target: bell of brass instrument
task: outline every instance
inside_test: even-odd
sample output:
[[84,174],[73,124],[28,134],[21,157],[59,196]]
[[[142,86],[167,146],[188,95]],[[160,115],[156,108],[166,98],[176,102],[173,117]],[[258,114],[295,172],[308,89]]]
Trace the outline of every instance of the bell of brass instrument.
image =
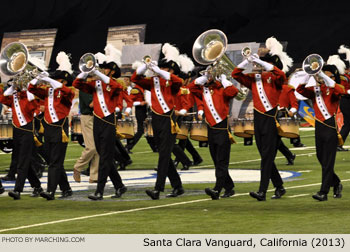
[[143,62],[147,65],[149,65],[152,61],[152,60],[151,56],[147,55],[143,57],[142,62]]
[[316,54],[312,54],[308,56],[307,56],[303,62],[302,67],[302,68],[307,74],[311,75],[315,75],[319,73],[322,69],[324,64],[324,61],[320,55]]
[[193,56],[197,63],[204,65],[212,65],[210,69],[213,78],[220,77],[221,74],[225,74],[226,76],[230,77],[233,70],[235,66],[231,61],[225,54],[227,47],[227,38],[225,34],[221,31],[216,29],[212,29],[207,31],[203,33],[198,37],[194,43],[192,50]]
[[251,54],[252,51],[250,47],[244,47],[241,52],[241,53],[244,58],[247,58],[252,55]]
[[5,47],[1,53],[0,58],[0,70],[2,74],[12,77],[11,78],[10,84],[14,85],[21,89],[25,89],[29,81],[34,78],[41,74],[42,74],[43,70],[38,67],[30,61],[29,57],[29,53],[27,47],[22,43],[14,42],[9,44]]
[[[227,38],[225,34],[221,31],[216,29],[212,29],[205,32],[198,36],[196,40],[193,45],[192,52],[193,56],[197,63],[204,65],[209,65],[204,72],[202,70],[200,74],[206,74],[210,76],[214,79],[219,78],[222,74],[226,75],[230,80],[232,71],[236,67],[231,61],[225,54],[227,47]],[[247,90],[244,88],[239,89],[239,100],[244,100],[247,94]]]
[[97,63],[95,55],[91,53],[86,53],[80,58],[79,63],[79,69],[83,72],[88,73],[92,71],[97,68],[96,67]]

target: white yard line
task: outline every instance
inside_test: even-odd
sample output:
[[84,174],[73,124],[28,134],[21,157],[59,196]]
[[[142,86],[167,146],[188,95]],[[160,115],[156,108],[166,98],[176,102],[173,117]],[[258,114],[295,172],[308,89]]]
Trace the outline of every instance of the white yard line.
[[[212,199],[205,198],[207,199],[202,199],[189,201],[185,201],[176,203],[166,204],[148,207],[129,209],[130,210],[116,211],[92,215],[78,217],[47,222],[34,224],[5,229],[0,229],[0,233],[17,230],[43,226],[48,225],[60,223],[89,219],[99,217],[114,215],[118,214],[129,213],[147,210],[162,208],[170,207],[179,205],[183,205],[201,202],[208,201]],[[320,183],[316,183],[314,184],[302,185],[298,186],[294,186],[286,188],[287,189],[293,189],[298,188],[309,187],[313,186],[320,185]],[[245,196],[250,195],[247,193],[239,193],[241,194],[236,194],[232,197]],[[345,179],[347,180],[342,180],[342,182],[349,182],[350,180],[350,179]],[[272,190],[268,190],[268,192],[274,191],[274,189],[270,189]]]
[[286,196],[289,198],[295,198],[300,197],[307,196],[310,194],[300,194],[296,195]]

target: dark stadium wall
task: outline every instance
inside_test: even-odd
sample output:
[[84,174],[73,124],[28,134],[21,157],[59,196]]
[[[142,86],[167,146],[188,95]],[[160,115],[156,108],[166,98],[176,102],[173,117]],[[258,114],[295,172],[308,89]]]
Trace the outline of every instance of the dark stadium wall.
[[[258,1],[250,0],[241,1],[199,0],[158,1],[104,0],[95,1],[79,0],[1,0],[0,29],[0,40],[4,33],[28,29],[58,28],[53,55],[62,50],[72,55],[72,62],[75,67],[81,55],[87,52],[102,52],[106,42],[108,27],[135,24],[147,24],[145,43],[160,43],[169,42],[179,47],[181,53],[187,53],[190,57],[193,43],[200,33],[213,28],[220,29],[226,33],[229,43],[247,42],[251,41],[264,42],[269,36],[274,36],[281,41],[288,41],[287,53],[297,62],[301,62],[309,53],[318,53],[326,59],[331,54],[335,54],[340,44],[350,45],[350,41],[347,30],[350,24],[349,14],[350,8],[349,1],[283,0],[262,0]],[[57,65],[53,56],[50,63],[50,68],[55,69]]]

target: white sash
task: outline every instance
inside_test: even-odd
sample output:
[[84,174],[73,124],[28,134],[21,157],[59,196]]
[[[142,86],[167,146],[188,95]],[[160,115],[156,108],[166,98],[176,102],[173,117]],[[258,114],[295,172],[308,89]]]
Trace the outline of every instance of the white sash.
[[15,110],[17,117],[18,120],[20,124],[20,126],[23,126],[27,124],[27,122],[21,110],[21,109],[17,95],[17,93],[13,95],[14,104]]
[[52,122],[54,123],[58,121],[59,121],[59,120],[56,113],[54,106],[54,90],[53,88],[49,88],[49,97],[48,102],[49,114]]
[[321,90],[319,86],[315,86],[314,89],[316,97],[315,98],[317,105],[321,113],[326,120],[330,118],[331,118],[331,116],[324,102],[324,99],[323,99]]
[[160,84],[159,77],[153,77],[154,85],[154,86],[156,97],[160,105],[163,110],[164,113],[166,113],[170,111],[169,107],[168,107],[167,103],[166,103],[162,93],[161,90]]
[[210,91],[208,87],[205,87],[203,88],[204,92],[204,98],[208,108],[216,123],[216,124],[222,122],[220,121],[224,121],[223,120],[218,113],[215,108]]
[[96,84],[95,87],[99,103],[101,109],[104,115],[104,117],[109,116],[111,114],[108,110],[107,105],[105,101],[102,85],[102,84],[101,80],[96,80]]
[[258,92],[259,98],[265,109],[265,111],[269,111],[269,110],[273,109],[272,105],[271,105],[267,96],[264,89],[261,77],[261,74],[255,74],[256,87]]

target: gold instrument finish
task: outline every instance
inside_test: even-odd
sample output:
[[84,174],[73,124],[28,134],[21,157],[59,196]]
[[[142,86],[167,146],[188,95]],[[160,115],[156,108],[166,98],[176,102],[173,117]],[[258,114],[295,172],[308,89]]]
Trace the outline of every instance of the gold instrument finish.
[[320,55],[316,54],[312,54],[308,56],[307,56],[303,62],[303,63],[302,67],[305,72],[310,75],[315,75],[319,73],[322,69],[324,64],[324,60],[323,59]]

